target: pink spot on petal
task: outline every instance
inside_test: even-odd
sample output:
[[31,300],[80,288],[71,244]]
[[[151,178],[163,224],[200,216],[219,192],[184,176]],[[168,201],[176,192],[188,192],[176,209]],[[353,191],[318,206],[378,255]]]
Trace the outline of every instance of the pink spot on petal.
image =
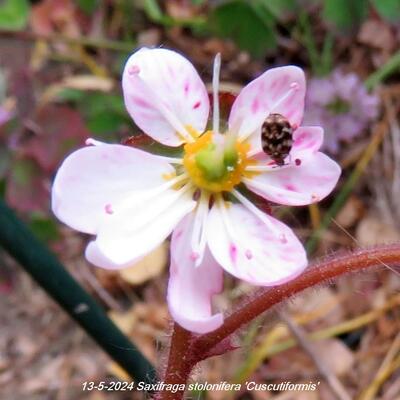
[[253,255],[250,249],[247,249],[245,253],[245,255],[249,260],[253,258]]
[[300,85],[296,82],[294,82],[290,84],[290,88],[297,91],[300,87]]
[[231,260],[234,263],[236,263],[237,259],[237,247],[233,244],[231,244],[230,247],[229,252]]
[[252,104],[251,109],[253,113],[257,113],[257,112],[259,108],[259,102],[257,98],[252,102]]
[[193,109],[196,109],[200,107],[201,103],[202,102],[198,101],[193,105]]
[[186,81],[184,85],[184,90],[185,96],[187,96],[189,92],[190,85],[189,81]]
[[133,101],[136,106],[146,108],[151,108],[150,104],[146,101],[140,98],[134,98]]
[[106,204],[105,207],[105,211],[106,213],[111,215],[111,214],[115,213],[114,212],[112,208],[112,205],[110,204]]
[[300,159],[295,159],[295,164],[296,166],[300,166],[302,162],[301,161]]
[[196,261],[200,256],[201,255],[197,252],[195,252],[193,251],[190,255],[190,257],[192,261]]
[[140,73],[140,67],[136,65],[133,65],[129,67],[128,72],[129,75],[136,75]]
[[291,184],[286,184],[285,187],[287,190],[292,191],[296,191],[296,188]]
[[284,244],[286,244],[288,241],[285,234],[281,234],[279,237],[280,242]]

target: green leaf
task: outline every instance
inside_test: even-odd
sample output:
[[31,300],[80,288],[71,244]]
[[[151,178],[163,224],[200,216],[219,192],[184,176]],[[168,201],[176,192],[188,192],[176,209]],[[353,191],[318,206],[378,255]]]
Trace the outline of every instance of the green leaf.
[[156,0],[144,0],[144,2],[143,6],[145,11],[148,16],[152,21],[159,22],[163,21],[164,17],[163,13],[161,9]]
[[57,95],[57,99],[62,102],[72,102],[74,103],[84,99],[86,93],[82,90],[70,88],[63,88]]
[[125,123],[125,118],[119,115],[112,113],[107,113],[103,111],[92,115],[87,119],[87,127],[93,134],[103,135],[108,133],[112,133],[118,131],[121,126]]
[[95,11],[99,4],[99,1],[97,0],[75,0],[79,8],[84,12],[89,15]]
[[262,3],[265,8],[268,9],[271,14],[278,20],[285,19],[288,15],[296,13],[299,8],[298,4],[297,4],[296,0],[262,0]]
[[372,3],[375,8],[381,17],[391,22],[398,22],[400,18],[400,0],[371,0]]
[[342,29],[349,30],[355,26],[359,25],[363,21],[367,14],[368,8],[368,4],[367,0],[325,0],[324,3],[323,16],[325,20],[329,22],[334,24],[338,29]]
[[3,0],[0,4],[0,29],[18,30],[22,30],[27,24],[30,8],[28,0]]
[[224,3],[215,8],[212,13],[210,19],[210,28],[219,36],[232,39],[241,49],[246,50],[254,57],[262,57],[268,49],[273,49],[276,45],[276,41],[274,29],[274,19],[267,9],[265,9],[260,1],[247,3],[237,0]]
[[122,96],[98,92],[92,92],[85,95],[83,99],[79,102],[79,107],[82,111],[86,120],[88,129],[95,134],[101,135],[103,138],[112,139],[112,136],[106,135],[115,133],[125,124],[131,124],[131,120],[126,112]]

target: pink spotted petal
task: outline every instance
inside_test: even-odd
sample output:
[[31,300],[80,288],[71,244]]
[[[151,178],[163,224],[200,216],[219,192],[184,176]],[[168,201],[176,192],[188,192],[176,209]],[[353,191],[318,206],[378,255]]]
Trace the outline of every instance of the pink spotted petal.
[[209,227],[208,242],[212,255],[223,268],[234,276],[255,285],[271,286],[283,283],[299,275],[307,265],[307,260],[304,248],[291,229],[282,223],[264,213],[264,221],[262,221],[243,206],[238,204],[232,204],[226,209],[226,219],[218,206],[213,208],[209,215]]
[[[168,189],[161,193],[151,192],[134,193],[130,196],[105,219],[97,232],[96,245],[102,257],[112,265],[127,266],[149,253],[164,241],[183,217],[194,209],[196,203],[192,198],[192,193],[183,190]],[[101,267],[107,267],[104,262]]]
[[171,120],[167,118],[159,103],[184,127],[190,126],[200,132],[205,130],[209,112],[209,101],[207,91],[204,84],[192,64],[181,55],[173,51],[159,48],[155,49],[142,48],[133,54],[128,60],[124,69],[122,83],[126,108],[137,125],[146,133],[154,139],[166,145],[173,146],[179,146],[184,142],[184,138],[178,134],[176,125],[171,124]]
[[296,159],[300,160],[300,161],[315,153],[319,150],[322,145],[324,136],[322,128],[317,126],[305,126],[297,128],[293,135],[293,145],[290,154],[292,161]]
[[303,159],[300,165],[297,166],[293,164],[287,167],[280,168],[278,167],[270,171],[258,174],[245,181],[248,188],[266,199],[279,204],[292,205],[294,206],[311,204],[321,200],[331,193],[337,183],[341,173],[341,168],[337,163],[321,152],[318,152]]
[[294,66],[288,66],[270,69],[244,87],[234,103],[231,112],[229,120],[229,127],[231,130],[238,131],[240,136],[248,136],[256,131],[260,127],[267,116],[271,113],[278,113],[286,117],[290,122],[292,126],[299,126],[303,117],[305,90],[305,79],[303,71],[299,68]]
[[75,229],[86,233],[95,234],[102,222],[125,197],[132,191],[143,190],[165,184],[165,175],[170,174],[174,171],[170,164],[147,153],[127,146],[103,144],[79,149],[67,157],[57,172],[52,189],[52,209],[56,216],[63,222]]
[[223,287],[223,271],[214,259],[207,248],[202,262],[197,268],[194,264],[194,258],[191,250],[190,241],[193,229],[193,214],[188,214],[177,227],[173,233],[171,245],[171,261],[170,276],[168,288],[168,301],[170,312],[174,320],[185,329],[200,334],[209,332],[218,328],[223,322],[223,315],[220,313],[213,314],[211,304],[212,296],[221,292]]

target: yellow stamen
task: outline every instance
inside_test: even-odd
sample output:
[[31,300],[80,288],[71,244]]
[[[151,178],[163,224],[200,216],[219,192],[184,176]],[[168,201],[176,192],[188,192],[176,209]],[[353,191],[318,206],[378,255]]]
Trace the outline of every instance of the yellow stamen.
[[246,155],[250,148],[249,143],[241,143],[237,141],[234,146],[237,153],[237,163],[233,166],[226,167],[226,171],[220,179],[214,180],[207,179],[204,172],[196,161],[196,157],[200,151],[207,149],[213,142],[213,135],[212,131],[208,131],[200,137],[196,136],[197,138],[194,142],[185,144],[184,149],[185,154],[183,160],[183,164],[193,183],[198,187],[214,193],[219,193],[225,191],[231,191],[234,187],[240,183],[245,172],[245,168],[250,164],[250,162]]

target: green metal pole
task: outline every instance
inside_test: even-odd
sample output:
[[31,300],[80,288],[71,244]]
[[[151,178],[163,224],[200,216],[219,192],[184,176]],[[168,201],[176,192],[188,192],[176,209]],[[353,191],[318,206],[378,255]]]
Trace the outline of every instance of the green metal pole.
[[0,245],[14,258],[18,261],[21,265],[44,290],[90,335],[105,352],[137,381],[154,382],[156,378],[154,368],[142,354],[108,317],[104,311],[95,301],[75,280],[51,252],[36,238],[25,224],[19,220],[12,210],[0,199]]

